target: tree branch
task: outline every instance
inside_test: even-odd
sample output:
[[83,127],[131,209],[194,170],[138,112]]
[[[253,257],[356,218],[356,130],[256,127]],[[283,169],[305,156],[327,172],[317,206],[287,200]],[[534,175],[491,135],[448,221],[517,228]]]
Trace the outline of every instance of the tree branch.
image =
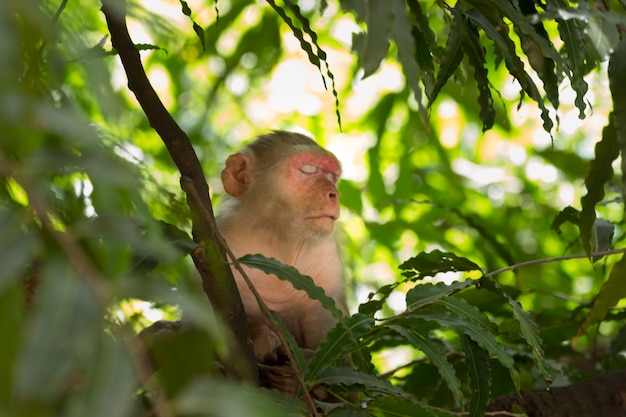
[[605,251],[593,252],[589,254],[574,254],[548,258],[534,259],[505,267],[484,274],[485,277],[491,277],[507,271],[511,271],[528,266],[554,262],[559,262],[565,260],[600,257],[615,254],[626,253],[626,248],[620,248],[622,249],[607,250]]
[[193,252],[191,256],[202,279],[203,288],[213,307],[234,333],[235,339],[245,354],[245,360],[230,362],[245,364],[244,369],[230,370],[243,379],[258,383],[258,368],[250,340],[244,309],[231,271],[228,265],[223,242],[217,230],[208,187],[202,168],[188,137],[168,112],[148,80],[140,58],[139,52],[132,41],[126,23],[126,6],[124,0],[102,0],[102,8],[111,36],[112,45],[120,57],[128,79],[128,87],[132,91],[147,117],[152,128],[159,134],[183,178],[188,178],[195,195],[201,197],[199,202],[187,193],[187,203],[190,210],[194,240],[200,244],[201,249]]
[[499,417],[510,416],[514,408],[521,409],[529,416],[542,417],[586,417],[591,416],[614,417],[623,417],[626,413],[626,369],[616,370],[590,380],[580,382],[564,387],[553,388],[549,390],[542,390],[522,391],[521,396],[514,394],[494,399],[489,406],[487,415]]

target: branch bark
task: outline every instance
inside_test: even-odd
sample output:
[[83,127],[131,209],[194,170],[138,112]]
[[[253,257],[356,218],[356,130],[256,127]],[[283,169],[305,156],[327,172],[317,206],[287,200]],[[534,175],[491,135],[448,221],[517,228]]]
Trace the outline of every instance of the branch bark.
[[[258,371],[257,364],[250,340],[244,309],[231,270],[228,265],[224,245],[216,225],[207,183],[200,163],[188,137],[168,112],[148,80],[140,58],[139,52],[132,41],[126,23],[126,9],[125,0],[102,0],[102,8],[111,36],[112,45],[119,55],[128,79],[128,87],[132,91],[147,117],[151,126],[162,139],[181,175],[181,184],[187,195],[187,203],[191,213],[193,238],[200,245],[200,249],[193,252],[191,256],[201,277],[203,288],[215,310],[230,328],[238,345],[232,352],[240,352],[244,360],[228,361],[238,367],[229,372],[245,380],[258,383]],[[190,191],[200,198],[191,198]]]
[[622,417],[626,415],[626,368],[602,375],[593,379],[576,383],[569,386],[554,388],[548,390],[535,390],[522,392],[521,396],[512,395],[495,399],[491,402],[488,408],[491,412],[487,414],[491,417],[501,417],[510,416],[515,407],[524,411],[526,415],[536,417]]

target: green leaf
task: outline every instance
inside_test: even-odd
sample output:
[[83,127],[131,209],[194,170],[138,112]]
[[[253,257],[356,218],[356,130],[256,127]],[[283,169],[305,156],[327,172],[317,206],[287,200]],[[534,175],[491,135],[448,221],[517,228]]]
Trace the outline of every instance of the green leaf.
[[[419,82],[420,69],[416,57],[416,50],[415,39],[412,35],[412,23],[407,11],[406,5],[404,0],[394,0],[392,7],[386,5],[387,8],[393,10],[394,15],[393,32],[393,38],[398,50],[398,59],[402,66],[407,82],[414,94],[417,103],[420,108],[423,108],[422,99],[422,91]],[[383,4],[386,2],[371,2]]]
[[15,368],[22,338],[22,333],[25,313],[23,303],[24,294],[19,281],[15,281],[12,285],[5,286],[0,289],[0,338],[3,342],[3,347],[0,353],[0,404],[7,404],[13,392],[14,376],[17,370]]
[[91,366],[96,366],[95,356],[101,339],[102,313],[97,301],[85,283],[76,276],[66,263],[54,258],[42,267],[40,286],[33,315],[29,321],[24,349],[20,353],[17,363],[16,390],[24,399],[36,399],[45,403],[53,400],[67,388],[66,383],[78,372],[80,363],[87,363]]
[[563,7],[557,8],[553,8],[535,17],[544,20],[559,20],[557,19],[568,20],[574,19],[585,22],[594,17],[604,19],[612,25],[626,25],[626,16],[622,13],[607,13],[604,11],[597,9],[591,9],[582,7],[577,9],[564,5]]
[[587,194],[581,198],[581,203],[582,209],[579,216],[579,222],[580,238],[584,249],[587,254],[590,254],[592,250],[592,232],[596,219],[595,206],[605,197],[604,186],[613,176],[612,162],[619,156],[619,149],[615,127],[615,118],[611,115],[609,118],[609,123],[603,130],[602,140],[595,145],[595,159],[591,161],[589,173],[585,179],[585,185],[587,189]]
[[[597,219],[594,221],[594,225],[592,229],[592,238],[591,236],[592,249],[590,249],[594,252],[603,251],[610,249],[613,243],[613,238],[615,227],[612,223],[607,220],[603,219]],[[594,262],[602,258],[604,256],[594,256],[593,259]]]
[[[560,37],[563,42],[563,47],[566,52],[564,57],[570,69],[569,76],[571,85],[576,93],[575,105],[579,110],[579,118],[583,119],[585,115],[586,104],[584,98],[588,90],[588,85],[584,78],[586,71],[583,69],[588,66],[585,62],[586,58],[586,53],[584,29],[581,27],[580,23],[572,19],[556,19]],[[567,6],[562,0],[554,0],[555,4],[562,8]]]
[[414,43],[416,50],[415,61],[417,62],[428,99],[432,100],[431,96],[434,84],[434,77],[435,71],[433,61],[433,56],[438,49],[435,35],[430,27],[428,19],[423,10],[419,2],[407,2],[413,23],[412,34],[414,38]]
[[508,2],[502,2],[494,0],[488,0],[488,4],[499,11],[499,13],[514,22],[514,27],[516,32],[520,33],[520,36],[525,35],[531,38],[533,42],[540,50],[540,54],[544,57],[552,60],[556,66],[559,73],[563,72],[563,60],[550,41],[548,37],[543,34],[535,25],[531,24],[530,20],[513,4]]
[[[349,317],[344,317],[340,321],[328,334],[317,349],[308,366],[309,371],[305,378],[308,380],[314,378],[319,371],[324,367],[332,363],[349,347],[356,344],[359,339],[374,326],[374,320],[371,316],[360,314],[356,314]],[[369,355],[357,350],[353,358],[359,368],[365,370],[371,370],[371,365]]]
[[[367,186],[369,192],[374,200],[381,200],[387,197],[387,193],[382,175],[381,160],[381,149],[386,132],[385,123],[383,122],[378,125],[376,134],[379,139],[376,142],[367,152],[367,160],[369,164],[369,176]],[[392,94],[388,94],[381,99],[377,105],[368,115],[376,120],[382,121],[389,120],[392,116],[394,106],[396,102],[396,97]]]
[[[583,47],[585,60],[583,69],[580,73],[584,75],[588,74],[604,62],[614,50],[616,45],[620,42],[621,36],[621,32],[616,25],[610,23],[613,19],[603,17],[610,14],[618,15],[615,13],[603,13],[601,17],[595,16],[584,22],[578,22],[583,32]],[[588,5],[584,3],[579,6],[587,9],[590,7],[596,8],[591,4]]]
[[431,361],[437,368],[438,372],[446,382],[452,393],[455,401],[458,406],[463,405],[463,394],[459,380],[456,375],[455,370],[447,359],[445,353],[441,350],[439,346],[420,333],[410,328],[398,325],[390,325],[386,326],[400,335],[415,348],[421,350]]
[[[626,169],[626,94],[624,94],[623,81],[626,77],[626,40],[622,39],[615,49],[610,58],[608,71],[611,93],[613,99],[614,113],[614,117],[610,118],[614,125],[614,131],[612,133],[616,138],[622,158],[621,160],[622,176]],[[626,188],[622,189],[622,199],[626,201]]]
[[[367,301],[359,305],[359,313],[366,314],[372,316],[378,311],[383,308],[385,302],[393,291],[398,285],[398,283],[394,283],[386,285],[379,288],[375,293],[371,293],[368,298],[369,301]],[[380,295],[380,299],[374,299],[375,295]]]
[[[546,132],[550,133],[553,126],[552,120],[543,99],[530,75],[526,71],[523,62],[517,54],[515,44],[508,34],[508,30],[499,30],[495,27],[502,28],[507,28],[506,24],[500,17],[496,23],[490,21],[478,11],[474,9],[470,9],[464,13],[472,22],[475,26],[484,30],[487,37],[493,41],[498,51],[503,57],[510,74],[517,80],[525,93],[536,102],[540,109],[543,122],[543,127]],[[497,9],[502,6],[508,10],[507,6],[502,2],[487,1]],[[520,20],[526,20],[522,16]],[[532,26],[529,26],[534,33]]]
[[204,29],[198,24],[196,22],[191,16],[192,12],[187,2],[183,0],[179,0],[182,10],[183,14],[188,17],[192,21],[193,29],[201,43],[203,51],[207,50],[206,49],[206,45]]
[[483,417],[490,397],[491,379],[491,370],[489,364],[489,358],[487,352],[481,348],[467,336],[463,335],[461,338],[462,347],[465,354],[465,363],[468,368],[468,371],[471,382],[471,396],[469,408],[469,413],[470,417]]
[[323,289],[317,286],[311,277],[301,274],[296,268],[283,264],[275,259],[266,257],[258,254],[256,255],[246,255],[239,258],[239,262],[249,267],[258,269],[268,274],[272,274],[282,280],[291,282],[296,289],[305,291],[310,298],[320,301],[323,306],[332,313],[335,317],[339,319],[343,316],[341,312],[337,307],[333,299],[326,295]]
[[443,252],[439,250],[434,250],[430,252],[422,252],[416,256],[406,261],[399,266],[399,269],[403,270],[403,276],[413,279],[421,279],[428,276],[433,276],[439,273],[448,272],[470,271],[482,269],[478,265],[466,258],[458,256],[450,252]]
[[463,56],[463,32],[460,27],[462,23],[459,16],[454,16],[454,19],[447,40],[441,64],[431,94],[430,103],[434,102],[442,88],[453,75],[461,63]]
[[626,297],[626,256],[623,256],[613,267],[609,275],[609,277],[600,290],[594,301],[593,306],[582,326],[586,331],[592,325],[601,321],[605,318],[607,313],[610,308],[615,306],[620,299]]
[[448,285],[441,282],[437,283],[424,283],[416,286],[407,292],[406,299],[407,309],[412,310],[427,305],[440,298],[462,290],[474,284],[474,281],[470,280],[466,280],[464,281],[455,281]]
[[463,317],[487,329],[494,331],[496,330],[496,325],[489,320],[487,316],[476,307],[470,304],[466,301],[462,299],[453,297],[446,296],[438,299],[436,303],[445,307],[452,312],[460,317]]
[[[555,64],[554,60],[548,57],[544,56],[539,43],[534,37],[524,33],[520,33],[521,46],[528,59],[529,63],[542,81],[548,98],[556,109],[559,104],[558,89],[558,79],[555,73]],[[533,0],[519,0],[519,9],[524,16],[532,18],[538,13]],[[544,26],[542,21],[538,20],[531,24],[538,37],[545,39],[552,52],[553,48],[548,34]]]
[[455,20],[459,22],[458,27],[463,39],[463,48],[465,53],[468,57],[470,65],[474,68],[474,77],[476,81],[479,92],[479,98],[478,102],[481,110],[479,116],[483,124],[483,133],[493,127],[495,120],[495,110],[493,107],[493,100],[487,70],[485,67],[486,61],[484,49],[480,42],[480,37],[477,29],[467,22],[457,7],[451,11],[455,16]]
[[326,368],[318,373],[315,379],[312,381],[313,385],[325,384],[330,385],[339,384],[348,387],[359,386],[361,391],[381,393],[400,398],[412,398],[411,395],[392,385],[388,381],[382,380],[373,375],[345,368]]
[[352,46],[353,52],[358,56],[360,66],[364,69],[363,79],[376,72],[382,61],[386,58],[389,47],[389,40],[394,24],[394,18],[393,7],[387,2],[375,1],[367,2],[363,2],[351,0],[342,0],[341,5],[344,10],[351,10],[355,12],[358,20],[366,24],[367,32],[353,33]]
[[626,324],[623,324],[617,333],[611,341],[609,350],[608,351],[608,355],[613,356],[619,355],[622,351],[626,350]]
[[[300,43],[301,49],[307,53],[309,61],[318,68],[325,88],[327,89],[326,78],[325,80],[321,64],[323,61],[326,71],[326,76],[330,79],[331,83],[332,93],[335,99],[335,111],[340,131],[341,129],[341,117],[339,109],[339,96],[336,87],[334,74],[330,70],[326,53],[319,45],[317,41],[317,34],[312,29],[308,20],[302,13],[298,5],[288,0],[284,2],[294,14],[302,26],[304,31],[296,26],[293,21],[286,13],[284,9],[276,4],[274,0],[266,0],[289,27],[296,38]],[[312,39],[310,44],[304,37],[304,32]],[[312,46],[315,46],[316,50],[314,52]]]
[[578,225],[579,221],[579,211],[569,205],[568,207],[566,207],[557,214],[551,223],[550,228],[559,234],[561,234],[560,228],[564,223],[569,222]]
[[472,315],[468,315],[458,316],[448,311],[442,311],[438,308],[431,307],[411,312],[407,316],[411,318],[417,318],[436,322],[445,327],[450,327],[460,334],[465,334],[477,343],[481,347],[486,350],[492,355],[504,366],[508,369],[515,388],[519,393],[520,385],[520,379],[513,359],[503,346],[499,344],[491,332],[490,329],[482,326],[467,317]]
[[385,397],[381,397],[367,403],[367,408],[376,412],[375,416],[396,417],[450,417],[450,412],[446,410],[439,410],[435,408],[428,408],[417,402],[402,398],[395,398],[387,396]]
[[523,310],[520,304],[516,301],[510,298],[509,297],[509,302],[513,309],[513,315],[520,325],[520,334],[530,347],[533,356],[537,364],[540,373],[546,381],[551,381],[552,377],[550,371],[551,366],[544,356],[544,353],[542,347],[542,340],[539,335],[539,330],[537,324],[532,319],[529,313]]
[[275,324],[279,329],[283,336],[287,341],[290,350],[294,358],[296,366],[301,372],[303,374],[308,373],[308,364],[302,350],[299,346],[293,335],[289,330],[287,326],[280,317],[279,315],[272,311],[271,314]]
[[103,334],[102,341],[99,345],[99,350],[94,357],[90,358],[93,365],[90,373],[86,375],[84,395],[72,395],[68,408],[72,411],[66,415],[70,417],[80,417],[87,416],[96,417],[125,416],[129,415],[133,404],[133,395],[138,385],[134,372],[134,367],[128,354],[128,350],[120,343],[109,339],[109,335]]
[[490,278],[480,278],[480,287],[489,289],[502,297],[508,302],[512,309],[514,317],[518,322],[520,326],[520,335],[528,344],[531,348],[532,354],[537,364],[539,370],[542,376],[546,381],[550,381],[552,378],[549,370],[551,367],[548,361],[545,359],[542,347],[542,340],[539,335],[539,330],[536,323],[532,319],[529,313],[523,310],[519,302],[515,300],[507,294],[504,291],[496,281]]
[[187,415],[234,416],[275,417],[297,417],[306,414],[306,406],[299,400],[281,393],[237,383],[224,379],[210,379],[202,378],[196,380],[170,403],[173,415]]
[[1,267],[0,276],[0,292],[17,280],[20,275],[24,273],[28,265],[33,259],[39,245],[34,235],[24,231],[23,223],[17,211],[7,211],[0,209],[0,263]]

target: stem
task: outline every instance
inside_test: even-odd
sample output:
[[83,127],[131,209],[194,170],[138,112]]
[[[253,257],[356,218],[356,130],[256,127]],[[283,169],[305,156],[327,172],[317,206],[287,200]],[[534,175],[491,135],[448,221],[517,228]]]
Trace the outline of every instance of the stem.
[[523,267],[547,263],[557,262],[565,260],[600,257],[603,256],[624,253],[626,253],[626,247],[621,249],[609,250],[605,251],[593,252],[590,254],[576,254],[557,257],[545,258],[527,261],[512,265],[484,274],[484,277],[491,277],[507,271],[512,271]]

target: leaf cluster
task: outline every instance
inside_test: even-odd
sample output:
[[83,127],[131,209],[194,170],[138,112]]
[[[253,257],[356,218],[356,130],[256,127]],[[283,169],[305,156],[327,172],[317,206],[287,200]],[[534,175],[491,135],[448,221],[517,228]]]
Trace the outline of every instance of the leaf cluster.
[[[549,110],[548,103],[556,110],[559,106],[559,87],[565,79],[575,92],[575,104],[582,119],[589,108],[584,98],[589,88],[584,76],[608,56],[611,48],[594,40],[596,35],[615,45],[618,39],[617,29],[626,22],[621,7],[615,14],[605,10],[595,10],[595,5],[586,2],[574,3],[558,1],[537,2],[530,0],[511,2],[472,0],[457,2],[452,6],[445,2],[437,2],[430,7],[427,3],[396,0],[391,4],[353,0],[345,0],[340,2],[345,10],[353,11],[366,28],[353,36],[353,48],[363,69],[363,78],[373,74],[389,54],[390,40],[396,44],[398,61],[402,64],[407,82],[421,106],[424,91],[429,106],[433,104],[446,84],[473,78],[478,94],[479,117],[484,131],[493,128],[496,118],[495,96],[499,95],[490,80],[501,64],[520,87],[520,99],[526,96],[533,100],[539,108],[545,131],[551,133],[555,125],[554,113]],[[446,22],[447,32],[438,31],[435,24],[437,18]],[[554,31],[558,32],[560,47],[554,44]],[[587,22],[591,20],[600,24],[591,28]],[[537,85],[536,79],[541,80],[542,88]]]

